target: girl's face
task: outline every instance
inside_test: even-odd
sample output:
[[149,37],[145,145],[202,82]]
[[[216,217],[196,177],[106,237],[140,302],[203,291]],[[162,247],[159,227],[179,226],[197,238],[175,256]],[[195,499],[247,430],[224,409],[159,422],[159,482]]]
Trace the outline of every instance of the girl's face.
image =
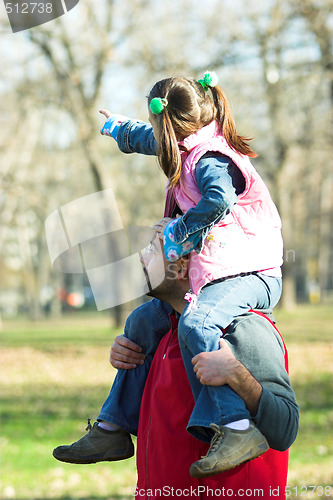
[[153,130],[155,140],[159,143],[159,132],[157,124],[156,115],[154,115],[151,111],[149,107],[148,108],[149,118],[149,122],[151,123]]

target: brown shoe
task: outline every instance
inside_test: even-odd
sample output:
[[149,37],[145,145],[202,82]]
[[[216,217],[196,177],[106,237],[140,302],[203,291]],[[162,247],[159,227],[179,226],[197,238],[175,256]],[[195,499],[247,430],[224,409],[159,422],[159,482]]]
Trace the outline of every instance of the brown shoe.
[[195,478],[209,477],[234,468],[261,455],[269,449],[268,443],[265,438],[251,421],[248,429],[243,431],[239,430],[234,430],[228,427],[211,424],[210,426],[215,432],[215,436],[212,438],[211,445],[206,456],[191,465],[190,470],[190,475]]
[[98,422],[95,422],[90,432],[77,441],[70,445],[59,446],[53,450],[53,456],[58,460],[63,462],[79,464],[88,464],[106,461],[115,461],[129,458],[134,455],[134,446],[130,434],[122,429],[115,431],[108,431],[98,426]]

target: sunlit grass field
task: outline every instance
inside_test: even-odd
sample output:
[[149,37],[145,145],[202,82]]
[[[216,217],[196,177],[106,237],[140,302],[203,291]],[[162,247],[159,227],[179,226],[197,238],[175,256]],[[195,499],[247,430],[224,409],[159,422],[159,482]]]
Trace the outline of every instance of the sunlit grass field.
[[[5,321],[1,335],[1,425],[0,429],[1,459],[1,476],[0,499],[30,500],[35,499],[113,499],[130,498],[136,483],[135,458],[119,462],[90,465],[71,465],[56,461],[52,455],[52,449],[60,444],[70,444],[84,434],[88,418],[96,419],[116,372],[108,363],[109,351],[113,338],[121,331],[110,328],[110,319],[105,315],[79,315],[34,324],[23,320]],[[311,497],[312,486],[316,486],[312,498],[333,496],[333,315],[331,307],[301,306],[292,312],[277,310],[275,315],[289,351],[291,378],[301,411],[300,431],[297,440],[291,449],[289,474],[290,498]]]

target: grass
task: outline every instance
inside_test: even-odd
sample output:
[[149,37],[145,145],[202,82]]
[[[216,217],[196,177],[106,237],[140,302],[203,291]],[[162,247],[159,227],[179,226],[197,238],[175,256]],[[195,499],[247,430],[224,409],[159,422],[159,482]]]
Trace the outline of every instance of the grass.
[[320,486],[332,486],[330,497],[333,497],[333,467],[332,463],[333,451],[333,438],[332,434],[333,424],[333,316],[332,307],[308,306],[299,306],[294,312],[279,310],[275,312],[276,319],[287,346],[289,354],[290,376],[300,409],[300,426],[298,436],[290,451],[290,462],[288,483],[294,488],[290,490],[294,494],[297,490],[298,496],[291,496],[287,498],[313,497],[320,496],[321,490],[317,488],[312,495],[309,485]]
[[2,476],[0,497],[20,499],[73,498],[111,498],[121,498],[129,495],[136,482],[135,460],[110,464],[98,464],[87,467],[63,464],[52,458],[52,449],[59,444],[70,444],[84,434],[88,418],[95,419],[102,404],[108,393],[116,371],[108,363],[109,348],[113,338],[121,332],[110,328],[108,318],[82,317],[75,319],[70,318],[56,322],[28,323],[13,321],[5,324],[1,338],[2,350],[1,405],[2,411],[1,420]]
[[[1,475],[0,500],[9,498],[24,500],[41,499],[86,500],[131,498],[131,492],[136,483],[135,458],[126,461],[85,466],[63,464],[52,457],[52,449],[59,444],[69,444],[83,435],[86,425],[86,418],[95,419],[111,385],[115,372],[108,362],[109,349],[114,337],[120,332],[111,328],[107,316],[77,316],[53,322],[30,323],[19,320],[5,321],[1,338]],[[290,498],[310,497],[309,485],[324,486],[333,485],[333,441],[332,437],[333,415],[332,310],[327,307],[298,307],[293,313],[277,310],[276,317],[289,351],[291,377],[301,411],[300,434],[291,449],[289,474]],[[316,489],[312,497],[325,496],[325,491]]]

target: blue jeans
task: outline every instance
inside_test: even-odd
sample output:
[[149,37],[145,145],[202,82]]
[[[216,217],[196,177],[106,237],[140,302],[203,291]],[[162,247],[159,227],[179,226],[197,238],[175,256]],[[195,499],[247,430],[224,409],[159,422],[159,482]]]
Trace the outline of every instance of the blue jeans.
[[[188,305],[181,316],[179,323],[179,341],[186,370],[196,403],[188,425],[188,431],[196,438],[206,441],[210,439],[211,432],[208,428],[212,422],[220,425],[243,418],[251,418],[244,402],[229,386],[203,386],[195,376],[191,360],[194,355],[203,351],[217,350],[222,332],[234,318],[253,308],[262,309],[273,307],[278,301],[281,293],[281,280],[258,274],[255,274],[226,280],[204,287],[199,296],[195,308]],[[125,326],[125,335],[142,347],[146,357],[145,363],[132,370],[119,370],[108,397],[102,407],[98,419],[114,423],[130,433],[136,435],[142,395],[152,360],[161,338],[171,329],[169,315],[172,310],[170,305],[155,299],[136,309],[129,317]]]
[[[248,275],[225,279],[219,282],[215,282],[204,287],[199,294],[197,302],[188,304],[181,315],[178,326],[178,337],[184,363],[195,401],[195,405],[187,427],[188,431],[195,437],[203,439],[210,434],[209,425],[214,422],[218,425],[224,425],[233,421],[251,417],[242,398],[235,393],[228,385],[218,386],[203,386],[197,378],[193,370],[191,359],[200,352],[218,350],[220,339],[224,329],[237,317],[252,309],[270,309],[276,305],[281,295],[282,283],[280,278],[270,277],[260,273],[253,273]],[[254,332],[249,332],[250,336]]]
[[132,434],[137,435],[139,414],[142,396],[149,370],[156,350],[163,336],[169,332],[171,324],[169,315],[173,312],[173,308],[168,304],[156,299],[154,299],[136,308],[131,314],[126,321],[124,333],[126,337],[141,346],[146,357],[143,365],[139,365],[134,369],[127,370],[123,369],[119,369],[108,396],[103,405],[97,420],[104,420],[118,425],[123,429]]

